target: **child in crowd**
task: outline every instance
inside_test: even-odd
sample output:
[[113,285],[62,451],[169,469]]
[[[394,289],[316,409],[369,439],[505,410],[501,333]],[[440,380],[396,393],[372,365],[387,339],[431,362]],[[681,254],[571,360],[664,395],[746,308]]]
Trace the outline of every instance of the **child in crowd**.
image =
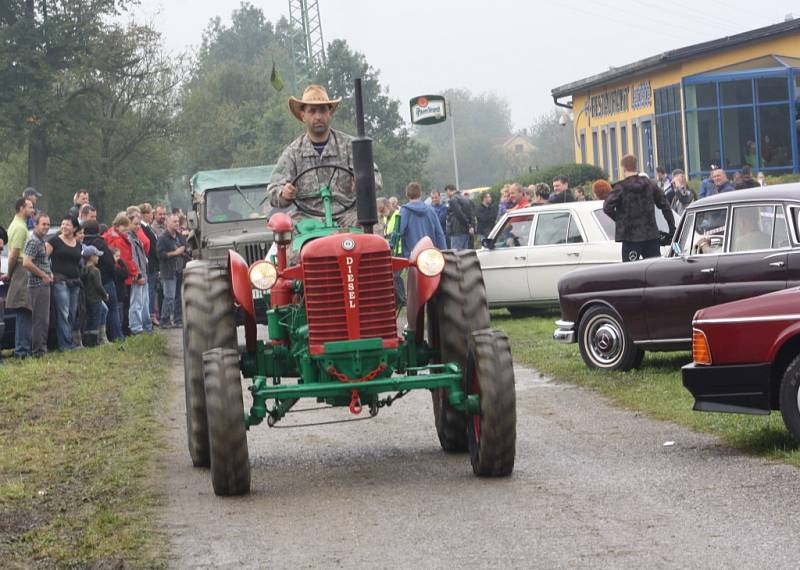
[[117,291],[118,305],[118,309],[120,313],[120,322],[123,323],[123,331],[127,331],[127,310],[125,309],[128,305],[128,292],[129,288],[126,284],[129,274],[127,267],[121,259],[121,254],[119,248],[109,248],[112,253],[115,265],[114,278],[115,286]]
[[101,324],[105,324],[108,311],[106,303],[108,299],[108,294],[103,287],[100,272],[97,266],[98,261],[103,252],[93,246],[84,246],[82,253],[84,264],[81,274],[81,278],[86,300],[86,329],[83,338],[83,346],[96,346],[102,341],[99,337],[99,331]]

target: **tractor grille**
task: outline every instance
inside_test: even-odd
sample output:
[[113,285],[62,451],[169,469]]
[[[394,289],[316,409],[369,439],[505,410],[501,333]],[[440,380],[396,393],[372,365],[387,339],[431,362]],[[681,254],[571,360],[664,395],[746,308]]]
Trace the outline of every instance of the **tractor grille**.
[[237,250],[244,258],[248,265],[252,265],[255,261],[264,260],[266,257],[269,247],[266,243],[247,243],[238,245]]
[[341,272],[338,258],[332,257],[305,259],[303,265],[305,299],[308,317],[310,345],[320,346],[324,343],[359,338],[382,338],[388,340],[397,338],[394,288],[390,256],[388,252],[362,254],[359,266],[354,268],[358,297],[356,307],[358,330],[348,330],[348,314],[346,292],[346,276]]

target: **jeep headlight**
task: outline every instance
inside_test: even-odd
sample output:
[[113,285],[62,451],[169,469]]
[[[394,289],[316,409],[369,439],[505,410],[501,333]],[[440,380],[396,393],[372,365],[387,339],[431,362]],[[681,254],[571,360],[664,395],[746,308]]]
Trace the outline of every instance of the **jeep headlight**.
[[430,277],[438,275],[443,271],[445,262],[443,254],[439,250],[433,249],[426,249],[419,254],[416,261],[416,268],[424,275]]
[[249,278],[253,287],[260,290],[267,290],[273,287],[277,281],[278,275],[277,268],[270,262],[262,260],[254,263],[249,270]]

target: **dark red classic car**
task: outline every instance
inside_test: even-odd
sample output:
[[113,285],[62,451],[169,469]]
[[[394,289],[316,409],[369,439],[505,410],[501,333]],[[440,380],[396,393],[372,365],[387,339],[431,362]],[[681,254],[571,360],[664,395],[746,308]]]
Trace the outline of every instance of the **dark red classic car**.
[[669,256],[574,271],[563,277],[558,286],[562,317],[556,324],[555,339],[562,342],[578,342],[583,360],[592,368],[626,370],[639,366],[646,350],[683,350],[691,347],[691,319],[697,310],[714,305],[784,289],[800,284],[800,183],[723,193],[695,202],[686,210],[676,232]]
[[769,414],[771,410],[780,410],[786,425],[793,437],[800,442],[800,294],[800,287],[748,299],[724,304],[698,311],[693,319],[693,363],[682,367],[683,384],[695,398],[694,409],[698,411],[758,414]]

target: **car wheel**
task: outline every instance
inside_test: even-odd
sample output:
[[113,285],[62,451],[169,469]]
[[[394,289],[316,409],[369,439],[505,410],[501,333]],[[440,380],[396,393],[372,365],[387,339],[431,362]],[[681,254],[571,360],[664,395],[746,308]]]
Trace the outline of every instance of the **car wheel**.
[[579,327],[579,348],[584,362],[591,368],[598,369],[627,371],[640,365],[644,352],[635,347],[620,318],[615,312],[605,306],[597,306],[589,309],[581,320]]
[[794,358],[785,371],[781,381],[780,392],[780,409],[785,425],[792,436],[798,443],[800,440],[800,355]]

